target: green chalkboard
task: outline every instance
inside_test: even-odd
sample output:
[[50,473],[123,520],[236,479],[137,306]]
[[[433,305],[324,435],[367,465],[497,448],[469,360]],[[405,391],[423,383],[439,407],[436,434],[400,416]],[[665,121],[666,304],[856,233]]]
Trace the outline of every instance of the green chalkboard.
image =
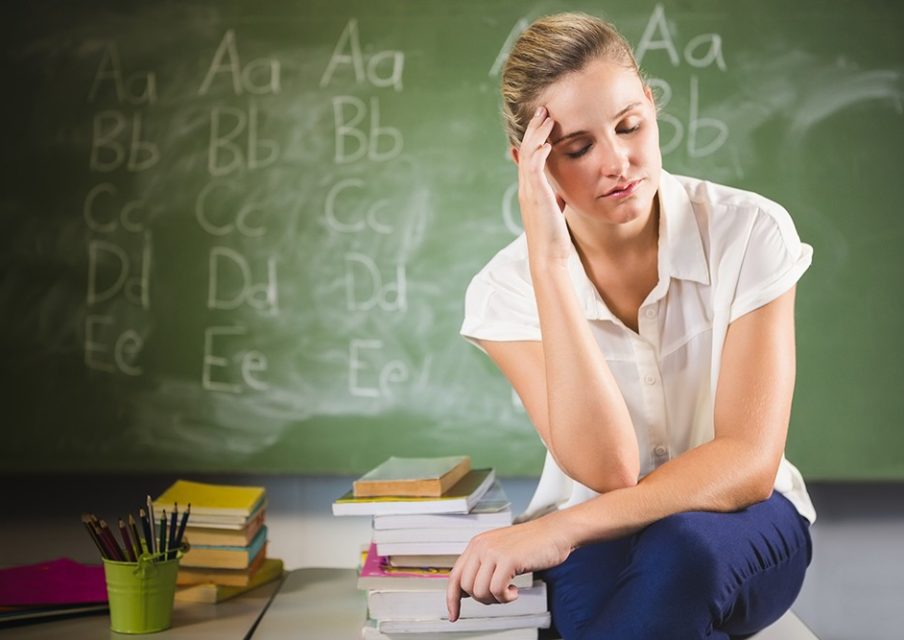
[[464,288],[481,265],[519,232],[515,169],[508,160],[498,114],[498,70],[513,37],[533,18],[562,10],[581,9],[613,19],[633,44],[659,96],[664,164],[668,169],[758,191],[786,205],[816,257],[798,293],[799,375],[788,454],[810,478],[904,478],[904,397],[899,362],[904,311],[901,297],[904,182],[900,177],[904,144],[904,9],[894,2],[722,1],[627,2],[325,1],[30,3],[3,8],[3,188],[0,194],[0,340],[4,422],[0,469],[11,471],[220,471],[356,473],[391,455],[465,453],[505,474],[537,474],[543,450],[505,380],[481,354],[458,338]]

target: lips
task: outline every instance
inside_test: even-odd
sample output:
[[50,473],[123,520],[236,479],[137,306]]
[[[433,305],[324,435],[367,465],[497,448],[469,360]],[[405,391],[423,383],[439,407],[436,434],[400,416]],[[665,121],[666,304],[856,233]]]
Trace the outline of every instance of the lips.
[[640,180],[635,180],[633,181],[620,183],[602,195],[601,197],[617,197],[621,195],[626,195],[633,192]]
[[632,181],[619,183],[614,187],[599,197],[602,198],[613,199],[617,199],[629,196],[634,192],[641,181],[641,179]]

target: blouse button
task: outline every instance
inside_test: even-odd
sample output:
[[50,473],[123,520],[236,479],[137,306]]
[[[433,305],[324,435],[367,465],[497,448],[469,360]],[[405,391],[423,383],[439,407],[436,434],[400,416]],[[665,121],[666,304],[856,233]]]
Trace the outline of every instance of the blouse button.
[[657,308],[652,306],[645,309],[644,314],[647,318],[654,318],[657,316],[658,312]]
[[644,382],[648,385],[654,385],[656,382],[656,378],[652,375],[646,375],[644,378]]
[[663,445],[655,446],[654,453],[657,457],[661,457],[665,456],[667,452],[667,448]]

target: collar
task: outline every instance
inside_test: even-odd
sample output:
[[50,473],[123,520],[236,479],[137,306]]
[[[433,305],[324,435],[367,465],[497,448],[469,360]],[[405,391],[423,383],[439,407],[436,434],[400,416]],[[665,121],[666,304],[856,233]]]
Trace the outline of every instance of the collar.
[[699,228],[690,196],[680,181],[662,169],[658,196],[660,204],[660,244],[659,248],[660,280],[664,275],[672,278],[694,281],[704,285],[710,285],[709,269]]
[[[658,260],[659,268],[659,281],[647,299],[651,302],[664,296],[671,278],[694,281],[704,285],[710,285],[709,271],[701,237],[691,200],[683,185],[672,175],[662,169],[658,194],[660,210]],[[570,276],[586,318],[592,320],[603,320],[618,321],[613,313],[609,310],[585,271],[576,250],[573,245],[568,265]]]

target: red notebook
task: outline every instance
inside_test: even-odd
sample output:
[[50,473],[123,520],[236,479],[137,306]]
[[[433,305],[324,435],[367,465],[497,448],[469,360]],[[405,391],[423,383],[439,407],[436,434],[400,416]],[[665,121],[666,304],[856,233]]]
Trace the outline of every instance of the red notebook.
[[4,569],[0,569],[0,606],[31,606],[100,603],[107,603],[107,592],[103,566],[82,564],[67,558],[60,558],[53,561]]

